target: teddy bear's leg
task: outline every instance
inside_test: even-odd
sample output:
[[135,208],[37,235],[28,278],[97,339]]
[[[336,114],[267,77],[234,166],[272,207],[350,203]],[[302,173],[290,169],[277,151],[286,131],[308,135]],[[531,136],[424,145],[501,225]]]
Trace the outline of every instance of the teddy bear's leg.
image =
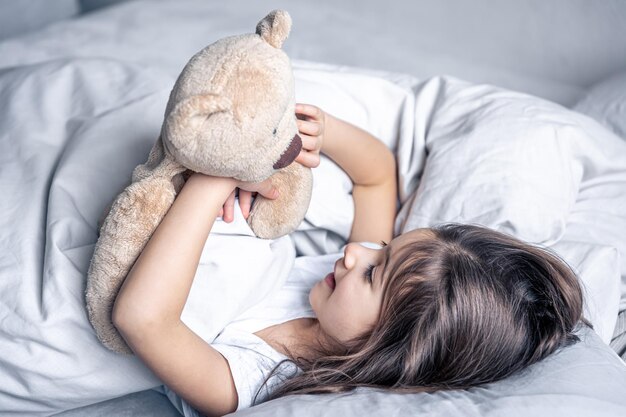
[[248,221],[251,228],[257,237],[268,239],[274,239],[287,234],[295,230],[303,219],[309,206],[313,181],[311,169],[297,163],[293,163],[274,174],[271,178],[272,183],[279,190],[280,194],[276,200],[270,200],[258,195],[253,204]]
[[115,199],[101,229],[88,272],[86,295],[86,302],[89,318],[100,341],[108,348],[116,352],[133,354],[112,323],[112,309],[119,290],[128,273],[154,231],[172,205],[176,195],[176,191],[170,177],[150,177],[131,184]]

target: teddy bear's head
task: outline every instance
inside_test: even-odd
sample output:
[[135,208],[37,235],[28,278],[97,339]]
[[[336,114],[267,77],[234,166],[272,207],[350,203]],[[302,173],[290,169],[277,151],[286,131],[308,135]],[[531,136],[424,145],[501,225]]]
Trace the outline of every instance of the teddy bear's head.
[[291,163],[298,155],[302,146],[297,127],[295,113],[294,81],[289,59],[281,48],[291,29],[291,19],[288,13],[278,10],[270,13],[258,23],[256,33],[227,37],[208,46],[192,57],[177,80],[171,93],[166,110],[161,135],[166,153],[187,168],[207,175],[233,177],[245,181],[262,181]]

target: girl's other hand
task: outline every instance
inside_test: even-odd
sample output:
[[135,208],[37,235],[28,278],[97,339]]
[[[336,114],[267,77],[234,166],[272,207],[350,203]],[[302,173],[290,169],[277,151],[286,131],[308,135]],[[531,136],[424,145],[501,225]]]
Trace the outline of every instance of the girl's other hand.
[[295,110],[298,128],[302,143],[302,149],[295,161],[309,168],[315,168],[319,166],[320,162],[320,151],[322,148],[326,123],[326,113],[318,107],[313,105],[308,104],[296,103]]
[[[326,120],[326,113],[318,107],[313,105],[307,104],[297,103],[295,107],[298,128],[302,143],[302,149],[295,161],[309,168],[316,168],[320,163],[320,151],[323,145]],[[259,191],[246,190],[245,186],[236,188],[228,198],[220,211],[219,215],[228,223],[232,222],[234,218],[234,202],[237,194],[239,198],[239,203],[243,216],[247,219],[249,215],[253,198],[257,195]],[[278,197],[269,197],[261,192],[261,194],[266,197],[272,199]]]
[[231,193],[220,210],[219,214],[225,222],[229,223],[234,220],[234,203],[237,193],[239,197],[239,204],[244,218],[247,219],[250,212],[252,197],[260,193],[260,194],[269,199],[275,199],[279,196],[278,191],[272,184],[270,179],[265,179],[267,180],[258,183],[250,182],[245,182],[236,180],[236,186]]
[[[311,104],[296,103],[295,113],[298,120],[298,131],[302,140],[302,149],[295,161],[303,165],[308,168],[317,168],[320,163],[320,151],[324,142],[324,129],[326,125],[326,113],[318,107]],[[220,210],[219,215],[223,218],[226,223],[232,222],[234,218],[235,197],[239,195],[239,206],[244,218],[247,219],[250,214],[250,208],[252,205],[252,197],[255,197],[258,192],[239,187],[230,194],[230,195]],[[273,199],[277,197],[269,197],[261,193],[265,197]]]

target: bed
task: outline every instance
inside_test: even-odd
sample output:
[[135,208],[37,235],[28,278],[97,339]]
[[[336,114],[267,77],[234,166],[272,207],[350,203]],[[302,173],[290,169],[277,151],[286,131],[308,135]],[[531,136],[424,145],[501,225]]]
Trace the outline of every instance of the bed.
[[[457,415],[626,415],[626,352],[626,158],[624,95],[605,93],[618,90],[624,78],[614,77],[590,90],[571,109],[536,96],[445,75],[430,77],[293,59],[297,101],[312,103],[375,134],[395,153],[398,161],[399,189],[396,233],[447,221],[476,222],[552,248],[578,271],[586,290],[585,315],[593,322],[595,331],[580,329],[581,342],[504,381],[465,391],[407,395],[361,390],[346,395],[288,397],[240,411],[234,415],[346,415],[372,414]],[[219,37],[250,31],[266,11],[187,0],[129,2],[0,42],[0,183],[7,198],[0,201],[2,237],[0,261],[0,414],[45,416],[180,415],[158,390],[159,380],[135,358],[117,355],[99,345],[84,309],[84,280],[95,242],[97,220],[108,203],[129,182],[132,168],[143,161],[157,136],[167,98],[176,77],[191,54]],[[315,171],[313,197],[305,219],[291,238],[299,257],[331,253],[346,243],[353,215],[350,179],[325,156]],[[223,23],[236,13],[236,24]],[[556,85],[552,94],[563,92],[562,85]],[[209,252],[201,264],[212,264]],[[299,13],[308,7],[298,2]]]

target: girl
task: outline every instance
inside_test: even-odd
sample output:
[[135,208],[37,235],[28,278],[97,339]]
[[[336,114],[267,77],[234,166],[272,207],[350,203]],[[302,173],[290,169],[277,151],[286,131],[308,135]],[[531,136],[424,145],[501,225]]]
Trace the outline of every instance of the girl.
[[[340,392],[363,386],[415,392],[443,389],[462,389],[505,378],[577,339],[574,328],[582,318],[583,296],[576,276],[565,263],[549,252],[506,235],[478,226],[452,224],[407,232],[392,239],[397,190],[394,156],[386,146],[368,133],[311,105],[296,105],[303,150],[295,162],[314,168],[318,166],[320,150],[345,170],[354,183],[355,216],[348,243],[342,253],[327,255],[334,263],[332,272],[311,282],[288,280],[280,294],[268,300],[265,307],[284,312],[284,318],[267,327],[245,331],[228,327],[209,345],[179,320],[204,246],[217,215],[231,222],[237,188],[243,216],[248,215],[253,192],[269,198],[278,197],[269,180],[249,184],[234,179],[192,174],[134,265],[118,295],[113,312],[113,322],[138,357],[164,382],[163,390],[184,415],[222,415],[258,402],[288,394]],[[369,243],[382,240],[382,248]],[[253,314],[265,314],[261,307]]]

